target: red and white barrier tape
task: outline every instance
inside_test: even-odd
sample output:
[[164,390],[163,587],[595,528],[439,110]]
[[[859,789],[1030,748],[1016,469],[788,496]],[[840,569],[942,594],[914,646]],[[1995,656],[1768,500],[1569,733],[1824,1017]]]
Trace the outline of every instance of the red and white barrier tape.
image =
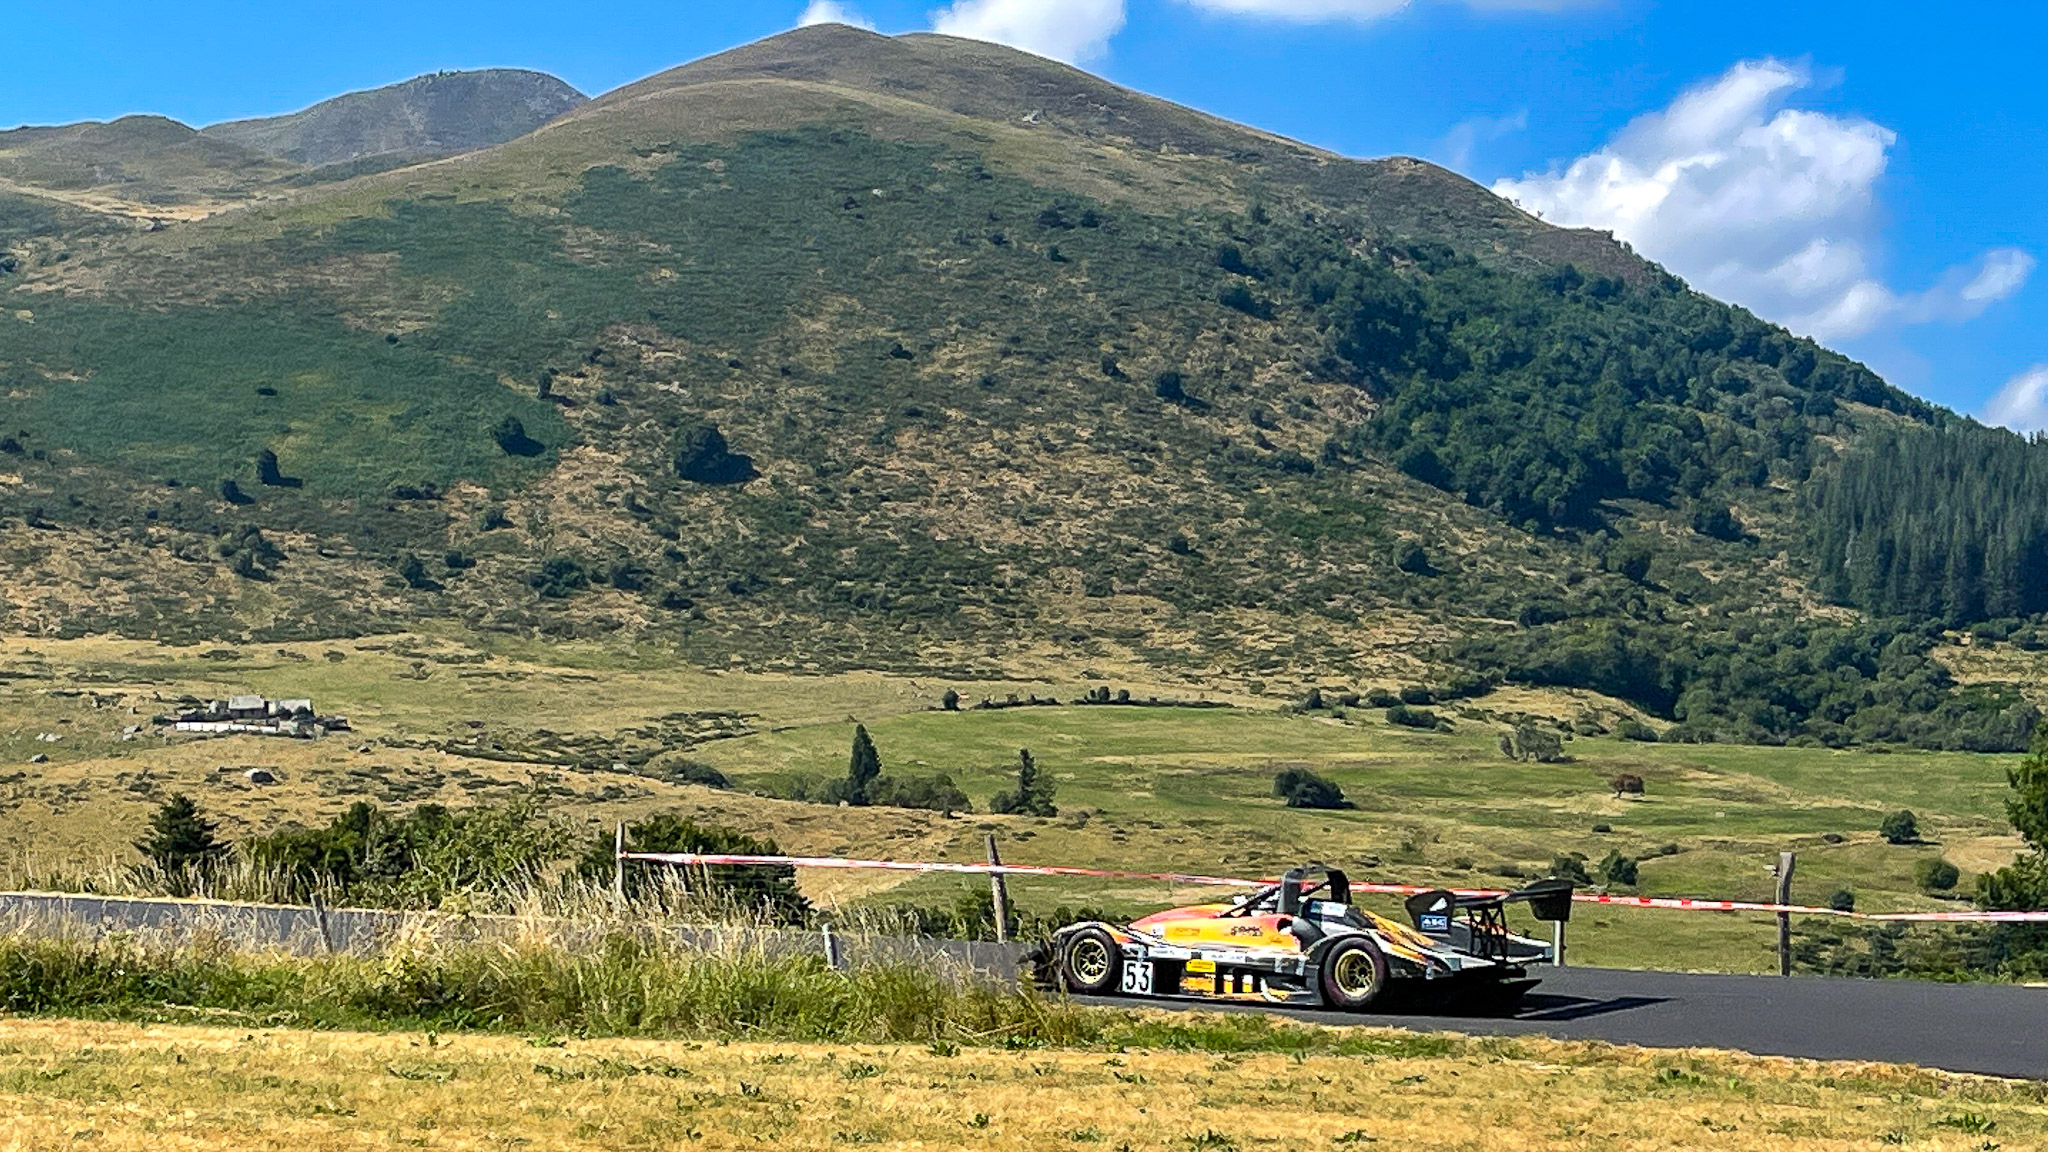
[[[1073,877],[1154,881],[1201,886],[1253,888],[1269,886],[1277,881],[1175,873],[1147,873],[1055,866],[866,860],[834,857],[685,853],[623,853],[622,859],[687,866],[748,866],[761,865],[977,875]],[[1688,911],[1785,913],[1830,916],[1874,921],[2048,923],[2048,911],[1995,911],[1868,913],[1821,907],[1754,902],[1576,893],[1571,898],[1578,903]],[[1437,890],[1426,886],[1353,882],[1349,887],[1353,893],[1406,896]],[[1493,896],[1505,894],[1500,889],[1454,889],[1458,896]]]

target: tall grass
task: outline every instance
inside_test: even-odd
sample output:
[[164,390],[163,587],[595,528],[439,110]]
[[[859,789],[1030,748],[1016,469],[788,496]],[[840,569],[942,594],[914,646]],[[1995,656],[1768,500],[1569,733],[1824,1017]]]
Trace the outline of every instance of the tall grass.
[[1172,1019],[1084,1006],[977,974],[942,958],[888,959],[835,970],[811,942],[784,932],[729,929],[703,947],[620,917],[597,923],[520,916],[485,934],[467,916],[414,916],[379,954],[302,957],[254,948],[221,931],[97,933],[89,924],[19,924],[0,938],[0,1012],[159,1022],[199,1019],[248,1025],[356,1029],[482,1030],[548,1034],[1023,1047],[1133,1046],[1208,1051],[1283,1051],[1437,1055],[1454,1042],[1444,1038],[1293,1026],[1250,1015],[1173,1014]]

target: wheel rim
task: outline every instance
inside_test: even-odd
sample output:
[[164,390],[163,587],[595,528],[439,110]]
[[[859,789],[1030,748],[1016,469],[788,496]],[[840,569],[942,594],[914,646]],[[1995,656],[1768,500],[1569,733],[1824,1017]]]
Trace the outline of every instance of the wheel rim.
[[1337,987],[1347,996],[1357,997],[1369,994],[1374,988],[1376,974],[1370,957],[1361,949],[1350,949],[1342,953],[1336,960],[1332,969],[1332,978]]
[[1096,984],[1106,979],[1110,966],[1110,959],[1107,947],[1099,940],[1092,937],[1084,937],[1073,944],[1069,951],[1069,966],[1078,981],[1085,984]]

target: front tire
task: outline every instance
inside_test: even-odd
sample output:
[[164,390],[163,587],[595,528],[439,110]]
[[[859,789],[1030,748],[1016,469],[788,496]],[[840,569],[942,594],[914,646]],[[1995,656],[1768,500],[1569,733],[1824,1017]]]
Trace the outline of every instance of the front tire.
[[1063,982],[1070,992],[1091,995],[1108,995],[1118,988],[1123,960],[1120,947],[1106,930],[1094,926],[1077,931],[1066,940],[1060,951],[1060,971]]
[[1351,937],[1338,940],[1325,952],[1320,963],[1317,981],[1318,991],[1325,1006],[1343,1011],[1364,1011],[1380,998],[1388,983],[1389,967],[1386,958],[1371,941],[1363,937]]

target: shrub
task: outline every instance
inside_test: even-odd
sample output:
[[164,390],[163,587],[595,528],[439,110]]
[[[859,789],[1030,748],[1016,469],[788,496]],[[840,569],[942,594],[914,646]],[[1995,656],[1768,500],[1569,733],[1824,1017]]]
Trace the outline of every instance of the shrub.
[[1600,863],[1599,872],[1604,882],[1611,886],[1630,887],[1636,885],[1638,878],[1638,860],[1611,850]]
[[1405,685],[1400,688],[1398,695],[1402,703],[1413,705],[1428,705],[1436,702],[1435,694],[1427,687],[1422,685]]
[[[777,923],[803,923],[812,909],[796,887],[794,868],[786,865],[695,866],[683,869],[680,887],[659,883],[665,869],[673,866],[629,863],[625,872],[626,894],[633,899],[657,899],[680,888],[695,897],[707,896]],[[754,838],[727,828],[699,824],[677,812],[662,812],[627,825],[625,841],[628,852],[774,856],[782,854],[774,840]],[[579,875],[590,881],[608,881],[613,877],[615,842],[611,832],[602,832],[590,839],[575,868]]]
[[1621,773],[1610,779],[1608,785],[1617,799],[1625,795],[1643,795],[1646,788],[1642,776],[1631,773]]
[[1354,807],[1344,797],[1340,786],[1307,768],[1286,768],[1275,774],[1273,786],[1273,795],[1284,800],[1289,808],[1332,810]]
[[929,810],[950,813],[974,811],[969,798],[948,775],[942,773],[929,776],[883,776],[876,779],[868,791],[870,804],[892,807]]
[[1887,843],[1898,845],[1917,843],[1920,839],[1915,814],[1909,810],[1900,810],[1885,817],[1880,826],[1880,834]]
[[1591,879],[1586,870],[1582,859],[1572,855],[1566,855],[1555,857],[1550,868],[1551,878],[1566,879],[1580,886],[1591,886]]
[[1396,725],[1419,729],[1432,730],[1449,725],[1430,709],[1410,707],[1404,704],[1398,704],[1385,710],[1385,717],[1388,722]]
[[1028,749],[1020,749],[1018,756],[1018,769],[1015,787],[998,794],[991,800],[989,809],[992,813],[1042,816],[1049,817],[1057,815],[1058,810],[1054,803],[1055,783],[1049,775],[1041,772]]
[[724,790],[731,788],[730,779],[721,771],[713,766],[696,760],[684,759],[669,764],[666,775],[672,782],[694,784]]
[[683,479],[706,485],[742,485],[759,476],[751,457],[731,451],[724,436],[715,425],[704,423],[689,429],[678,439],[674,461],[676,474]]
[[1946,892],[1954,889],[1959,881],[1960,873],[1956,865],[1939,856],[1919,860],[1915,866],[1915,881],[1921,889],[1931,892]]
[[1510,760],[1549,763],[1564,762],[1563,740],[1558,734],[1539,728],[1533,724],[1525,722],[1501,736],[1499,744],[1501,750]]
[[1325,709],[1326,705],[1321,689],[1313,686],[1308,692],[1301,707],[1305,711],[1315,711]]
[[545,445],[529,436],[523,424],[518,418],[508,415],[494,428],[492,435],[501,450],[507,454],[518,457],[536,457],[545,451]]
[[1634,718],[1622,718],[1617,724],[1615,731],[1618,737],[1624,740],[1651,743],[1657,742],[1659,738],[1657,732],[1647,724]]
[[554,556],[543,561],[541,568],[529,578],[529,583],[541,596],[552,599],[565,599],[589,586],[591,576],[580,562],[568,556]]
[[1374,708],[1389,708],[1402,703],[1397,695],[1382,688],[1373,688],[1364,695],[1364,703],[1368,706]]
[[1851,912],[1855,911],[1855,897],[1853,892],[1845,887],[1833,892],[1827,899],[1826,906],[1834,911]]
[[943,711],[959,711],[960,696],[956,689],[948,688],[943,694],[941,700],[941,706]]

